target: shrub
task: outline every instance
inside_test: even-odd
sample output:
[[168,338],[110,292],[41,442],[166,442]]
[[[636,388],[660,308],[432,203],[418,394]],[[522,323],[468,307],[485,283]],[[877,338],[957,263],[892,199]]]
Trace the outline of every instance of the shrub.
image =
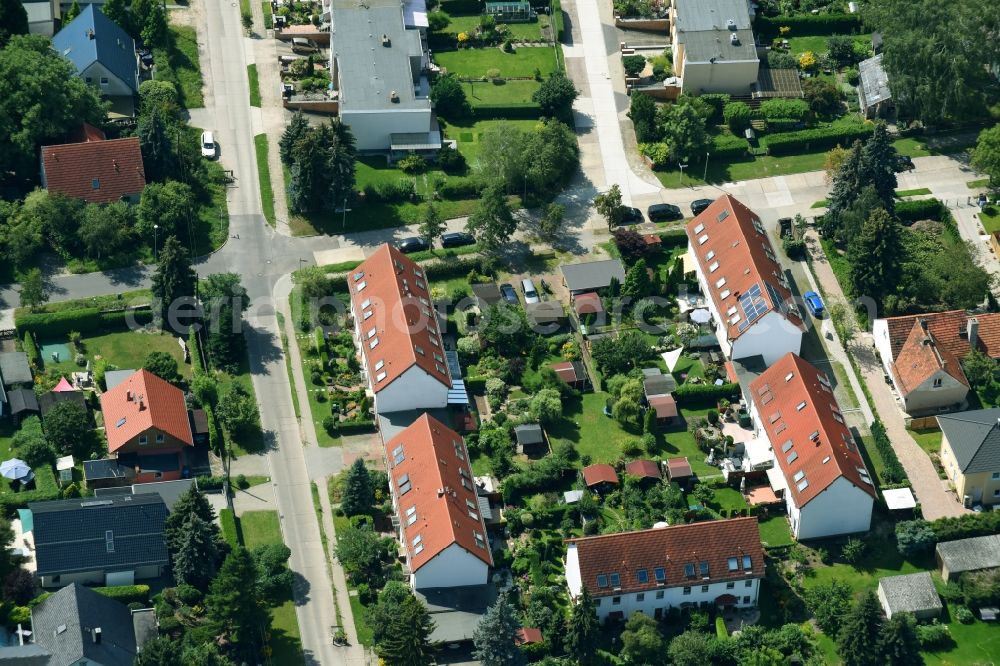
[[858,562],[865,552],[866,546],[864,542],[856,538],[849,538],[842,548],[841,552],[841,556],[844,561],[850,564],[854,564]]
[[404,173],[411,174],[420,174],[427,170],[427,162],[422,156],[415,154],[410,154],[398,161],[397,165]]
[[745,157],[749,149],[749,145],[746,139],[741,136],[725,135],[719,135],[714,137],[710,151],[711,158],[726,159]]
[[794,57],[794,56],[789,53],[771,50],[767,54],[767,62],[770,69],[793,69],[797,68],[797,62]]
[[786,254],[790,259],[797,260],[803,260],[806,256],[806,245],[803,240],[786,237],[783,241],[783,248]]
[[955,609],[955,617],[961,624],[972,624],[975,620],[973,612],[968,608],[964,606],[960,606]]
[[95,587],[93,590],[109,598],[114,599],[124,604],[132,602],[148,602],[150,586],[144,585],[132,585],[105,587]]
[[902,521],[896,524],[895,531],[898,552],[904,557],[916,557],[930,552],[938,542],[933,530],[928,522],[921,520],[912,521]]
[[707,123],[713,125],[718,125],[724,122],[724,108],[729,103],[731,98],[729,94],[721,93],[711,93],[698,96],[699,101],[707,103],[711,107],[712,111],[711,115],[707,118]]
[[940,200],[934,198],[921,200],[905,201],[898,202],[895,207],[896,214],[902,223],[910,223],[921,220],[929,220],[942,221],[945,215],[947,210]]
[[823,127],[766,136],[763,141],[769,153],[773,155],[785,155],[800,152],[830,148],[836,145],[849,145],[858,139],[865,140],[871,136],[873,130],[871,126],[858,126],[852,127]]
[[953,642],[947,625],[939,624],[936,619],[930,624],[916,626],[916,632],[919,643],[922,650],[937,650],[951,646]]
[[366,200],[375,203],[381,202],[385,203],[404,202],[413,200],[416,196],[416,191],[414,182],[409,179],[400,179],[396,181],[385,182],[366,185],[363,190]]
[[793,119],[801,121],[808,117],[810,111],[808,105],[804,100],[798,99],[770,99],[763,102],[760,107],[761,114],[769,121],[777,119]]
[[860,81],[860,75],[858,69],[854,68],[850,68],[844,71],[845,78],[848,83],[853,86],[857,86]]
[[42,368],[43,364],[39,350],[35,342],[33,334],[29,331],[24,332],[22,349],[27,356],[31,366],[37,370]]
[[745,102],[739,101],[726,103],[723,113],[724,119],[728,127],[734,134],[741,132],[750,126],[751,118],[751,109]]
[[717,386],[713,384],[694,384],[684,383],[674,392],[678,405],[693,406],[707,404],[715,405],[720,398],[731,399],[739,389],[739,385],[735,383],[727,383]]
[[929,523],[938,541],[948,541],[979,536],[983,536],[1000,533],[1000,512],[971,513],[956,517],[941,518]]
[[877,450],[884,463],[882,482],[892,484],[901,483],[907,480],[906,474],[891,444],[882,422],[877,417],[871,427],[872,436]]
[[441,198],[451,200],[468,199],[477,197],[483,188],[483,183],[478,177],[462,177],[458,178],[451,178],[440,185],[437,189],[437,193]]
[[627,77],[637,77],[646,68],[646,59],[640,55],[631,55],[622,57],[622,63]]
[[[467,167],[466,159],[458,150],[446,145],[439,150],[436,159],[438,167],[447,173],[460,173],[465,171]],[[441,188],[437,188],[439,193]]]

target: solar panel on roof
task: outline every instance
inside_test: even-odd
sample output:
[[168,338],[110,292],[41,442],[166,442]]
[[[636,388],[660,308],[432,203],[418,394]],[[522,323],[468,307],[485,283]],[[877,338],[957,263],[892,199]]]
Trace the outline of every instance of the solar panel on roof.
[[767,312],[770,308],[766,302],[761,296],[760,284],[754,284],[746,293],[740,296],[739,301],[744,313],[745,317],[744,325],[737,329],[742,332],[745,329],[758,318]]

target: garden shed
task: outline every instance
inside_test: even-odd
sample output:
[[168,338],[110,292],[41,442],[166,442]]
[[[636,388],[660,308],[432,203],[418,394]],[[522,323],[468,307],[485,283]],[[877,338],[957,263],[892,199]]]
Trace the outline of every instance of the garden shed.
[[616,486],[619,484],[619,479],[614,467],[609,464],[594,464],[583,468],[582,473],[585,484],[589,488],[596,488]]
[[486,14],[493,17],[499,22],[529,22],[535,19],[535,12],[533,11],[529,2],[486,2]]
[[668,459],[666,463],[668,478],[672,481],[683,483],[690,479],[694,475],[691,466],[686,457]]
[[518,453],[528,455],[544,455],[548,450],[545,434],[540,424],[536,423],[529,423],[516,426],[514,432]]
[[962,573],[987,569],[1000,568],[1000,534],[984,536],[941,542],[936,545],[936,560],[941,568],[941,576],[947,582],[954,580]]
[[660,480],[661,478],[659,467],[655,461],[647,459],[630,461],[625,467],[626,474],[642,479],[651,479]]
[[886,577],[879,580],[878,597],[886,616],[891,619],[894,614],[902,612],[911,613],[916,619],[921,620],[931,619],[940,615],[942,610],[942,602],[935,588],[929,571],[918,573]]

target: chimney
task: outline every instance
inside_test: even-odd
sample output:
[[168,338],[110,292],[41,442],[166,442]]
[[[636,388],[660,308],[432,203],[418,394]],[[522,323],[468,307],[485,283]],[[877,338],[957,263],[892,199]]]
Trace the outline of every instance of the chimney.
[[925,319],[921,319],[920,318],[919,323],[921,327],[925,332],[928,330],[928,326],[926,321]]
[[144,401],[140,398],[138,404],[139,411],[143,411],[145,408]]
[[88,29],[86,33],[89,40],[94,40],[95,38],[95,33],[93,29]]
[[979,325],[978,320],[975,316],[967,320],[967,336],[970,348],[971,349],[976,349],[978,340],[978,329]]
[[114,168],[116,172],[120,172],[120,167],[117,159],[115,158],[113,161]]
[[390,92],[390,101],[393,103],[399,103],[400,99],[398,93],[394,90]]
[[388,36],[387,34],[383,33],[381,37],[381,42],[384,47],[391,47],[391,40]]
[[132,401],[133,397],[133,393],[129,390],[126,394],[126,400],[128,401]]
[[95,628],[91,630],[93,643],[100,646],[102,638],[102,631],[100,627]]

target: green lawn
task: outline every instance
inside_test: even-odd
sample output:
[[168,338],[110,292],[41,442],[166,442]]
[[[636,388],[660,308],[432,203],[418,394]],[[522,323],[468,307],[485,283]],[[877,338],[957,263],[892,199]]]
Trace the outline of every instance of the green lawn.
[[156,66],[156,78],[173,82],[177,86],[181,105],[185,108],[198,108],[204,106],[202,91],[202,78],[199,61],[196,30],[191,26],[178,26],[170,25],[172,42],[167,50],[157,49],[154,55]]
[[255,150],[263,214],[270,225],[275,227],[275,214],[274,195],[271,182],[268,159],[269,149],[267,134],[259,134],[254,137]]
[[942,439],[942,432],[939,430],[908,430],[908,432],[922,449],[929,454],[932,453],[939,453]]
[[[300,663],[302,659],[302,650],[294,603],[289,589],[287,598],[271,608],[271,619],[270,646],[274,663]],[[239,522],[244,538],[246,548],[252,549],[256,546],[283,543],[279,523],[278,511],[249,511],[239,516]]]
[[759,529],[761,541],[765,544],[772,547],[788,545],[794,543],[791,533],[788,521],[784,514],[779,514],[759,521]]
[[533,80],[511,80],[499,84],[490,82],[461,83],[466,96],[473,109],[480,105],[528,106],[532,104],[532,94],[539,88],[540,83]]
[[955,644],[951,649],[935,652],[924,651],[925,663],[929,665],[970,664],[995,664],[1000,653],[1000,631],[996,626],[977,620],[967,626],[953,619],[955,607],[948,603],[942,622],[946,621]]
[[[510,23],[506,25],[509,30],[508,34],[515,41],[540,41],[543,37],[543,29],[549,25],[549,16],[541,15],[536,22],[524,23]],[[449,15],[450,22],[441,33],[457,35],[458,33],[465,32],[469,34],[474,33],[480,24],[480,15],[464,15],[460,16]]]
[[250,106],[260,108],[261,106],[261,98],[259,86],[258,74],[256,64],[247,65],[247,70],[249,89]]
[[730,487],[714,488],[714,497],[713,501],[709,502],[709,507],[720,513],[723,513],[746,509],[748,505],[742,494],[736,489]]
[[459,123],[450,123],[445,129],[446,138],[457,140],[459,150],[465,157],[470,167],[477,165],[480,149],[479,141],[487,132],[498,127],[519,129],[527,131],[533,128],[539,121],[533,120],[480,120],[475,122],[469,121],[463,121]]
[[291,395],[294,411],[296,418],[301,418],[300,406],[297,391],[296,391],[294,378],[292,372],[291,357],[289,353],[288,338],[285,332],[284,323],[284,317],[281,312],[276,313],[285,360],[289,383],[291,388]]
[[[123,331],[91,337],[83,337],[83,353],[91,361],[99,357],[120,369],[140,369],[147,355],[152,352],[159,351],[168,353],[177,361],[179,371],[186,379],[191,377],[191,365],[184,363],[183,355],[176,336],[164,333],[141,333],[129,331]],[[72,358],[61,358],[59,364],[43,358],[46,370],[54,369],[66,375],[80,370]],[[61,342],[68,342],[68,338],[50,340],[39,340],[40,345]]]
[[466,49],[451,51],[435,51],[434,60],[437,65],[460,77],[485,77],[488,70],[497,69],[500,77],[532,77],[537,75],[536,69],[544,77],[560,69],[554,49],[546,47],[526,47],[516,48],[514,53],[507,53],[498,48],[490,47],[479,49]]
[[984,207],[979,214],[979,218],[986,232],[990,234],[996,231],[1000,231],[1000,208],[995,204]]
[[907,190],[897,190],[894,195],[899,198],[910,196],[924,195],[931,194],[931,190],[925,187],[923,188],[918,188]]
[[273,20],[271,2],[265,0],[261,3],[263,16],[264,28],[269,30],[273,28]]
[[819,208],[823,208],[828,207],[829,203],[828,199],[822,199],[815,202],[809,207],[814,209]]
[[[828,44],[828,40],[830,36],[822,35],[824,36],[808,36],[788,37],[789,45],[789,52],[797,57],[799,55],[807,51],[812,51],[817,57],[829,51]],[[866,49],[870,50],[871,46],[870,34],[855,38],[855,43]]]
[[973,180],[966,183],[967,187],[971,189],[981,189],[989,187],[990,178],[983,178],[981,179]]

